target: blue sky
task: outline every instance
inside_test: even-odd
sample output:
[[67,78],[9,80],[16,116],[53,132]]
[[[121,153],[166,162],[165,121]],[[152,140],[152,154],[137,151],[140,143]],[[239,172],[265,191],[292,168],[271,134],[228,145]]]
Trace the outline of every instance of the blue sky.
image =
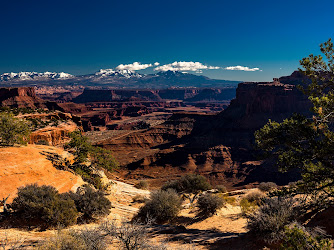
[[[184,1],[180,0],[132,1],[96,0],[92,1],[74,0],[41,1],[1,0],[0,29],[0,72],[36,71],[41,72],[47,71],[66,72],[73,74],[81,74],[92,73],[102,68],[115,68],[120,64],[130,64],[137,61],[147,65],[159,62],[160,66],[176,62],[198,62],[208,67],[214,66],[220,69],[202,69],[202,74],[213,78],[248,81],[267,81],[279,76],[288,75],[298,68],[300,59],[312,53],[319,54],[319,44],[334,36],[334,1],[286,0],[275,1],[263,0],[245,1],[203,0]],[[225,69],[236,66],[248,67],[254,71],[234,70]],[[138,72],[152,73],[155,67],[151,67]]]

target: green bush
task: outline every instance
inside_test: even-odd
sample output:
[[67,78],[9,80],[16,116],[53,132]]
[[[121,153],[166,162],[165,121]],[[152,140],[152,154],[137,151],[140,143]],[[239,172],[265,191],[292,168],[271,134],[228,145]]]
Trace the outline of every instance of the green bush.
[[285,226],[289,224],[297,218],[293,199],[279,198],[268,198],[264,199],[262,204],[256,212],[248,216],[248,226],[247,226],[251,233],[252,233],[260,239],[270,243],[279,241],[283,238],[284,234]]
[[157,222],[164,222],[169,221],[175,218],[178,214],[181,209],[181,199],[177,193],[173,190],[169,189],[170,190],[160,190],[152,193],[150,199],[146,202],[144,206],[140,208],[139,212],[137,217],[143,221],[147,219],[147,218],[151,218]]
[[101,179],[100,175],[94,173],[93,168],[90,166],[85,165],[87,164],[72,164],[74,165],[70,165],[69,168],[74,170],[76,174],[80,175],[85,182],[87,182],[92,185],[96,188],[100,190],[103,190],[105,187],[102,182]]
[[224,198],[225,203],[227,203],[234,206],[235,204],[236,206],[236,198],[232,196],[230,196],[227,194],[220,194],[222,193],[218,194],[223,200]]
[[250,203],[254,203],[258,205],[260,205],[262,199],[265,198],[265,194],[260,191],[253,191],[249,193],[245,196],[245,200],[246,198]]
[[147,198],[145,196],[137,194],[138,195],[136,195],[132,198],[132,202],[135,203],[143,203],[147,201]]
[[[172,189],[176,191],[177,193],[185,195],[183,196],[187,198],[188,198],[190,202],[190,204],[192,204],[201,192],[208,190],[212,188],[210,184],[204,176],[193,174],[188,174],[186,175],[181,177],[180,179],[172,181],[165,183],[161,189],[164,190]],[[193,197],[190,196],[194,193]]]
[[319,228],[312,229],[303,227],[303,226],[297,223],[293,223],[290,225],[285,227],[283,241],[281,244],[281,249],[293,250],[297,249],[298,250],[311,250],[315,249],[320,250],[328,250],[332,249],[332,242],[326,235],[324,231]]
[[53,187],[44,185],[39,187],[37,184],[32,184],[24,187],[19,188],[17,197],[13,200],[12,207],[16,213],[20,216],[25,219],[32,220],[40,220],[48,226],[53,226],[58,225],[67,226],[75,223],[78,216],[78,212],[76,208],[75,204],[73,200],[63,196],[59,194],[57,190]]
[[273,182],[264,182],[260,183],[258,187],[261,191],[265,192],[269,192],[275,189],[277,189],[277,184]]
[[109,215],[111,207],[111,203],[105,196],[103,192],[99,190],[95,190],[87,185],[84,186],[78,188],[76,193],[70,192],[69,195],[74,201],[77,209],[79,212],[83,214],[83,219],[89,219],[87,220],[95,219],[98,217]]
[[99,147],[94,147],[92,146],[90,150],[90,156],[93,167],[94,166],[100,169],[105,169],[111,172],[118,168],[118,163],[112,154],[112,151]]
[[240,202],[240,204],[242,215],[247,216],[250,214],[254,213],[258,207],[257,202],[255,201],[251,202],[245,198],[242,198]]
[[218,209],[222,208],[223,207],[225,203],[224,199],[216,195],[209,193],[204,194],[200,195],[197,201],[198,213],[201,216],[210,216],[216,213]]
[[83,240],[77,238],[72,235],[68,232],[57,232],[56,236],[44,241],[38,248],[40,250],[79,250],[86,249]]
[[227,191],[226,187],[223,185],[217,185],[216,188],[219,193],[226,193]]
[[210,184],[204,176],[193,174],[188,174],[184,176],[183,176],[179,179],[174,181],[168,182],[162,187],[162,190],[173,189],[177,192],[180,193],[190,193],[194,194],[211,189],[211,185]]
[[99,147],[95,147],[89,142],[87,137],[83,136],[80,131],[75,131],[69,134],[71,141],[65,145],[65,148],[72,150],[75,157],[75,163],[83,163],[90,159],[93,166],[100,169],[103,168],[109,171],[113,171],[114,169],[118,167],[118,163],[112,155],[112,151]]
[[145,189],[143,190],[148,189],[148,185],[149,186],[147,181],[143,180],[142,180],[140,181],[134,185],[136,188],[141,189]]
[[43,242],[43,244],[38,248],[41,250],[83,250],[81,249],[90,250],[103,250],[107,249],[105,236],[99,228],[94,228],[90,229],[76,230],[71,230],[67,231],[61,230],[58,231],[55,236]]
[[0,145],[5,146],[12,146],[15,144],[19,144],[26,145],[29,140],[29,136],[31,132],[30,129],[28,122],[25,121],[14,117],[15,116],[11,113],[4,112],[0,112]]

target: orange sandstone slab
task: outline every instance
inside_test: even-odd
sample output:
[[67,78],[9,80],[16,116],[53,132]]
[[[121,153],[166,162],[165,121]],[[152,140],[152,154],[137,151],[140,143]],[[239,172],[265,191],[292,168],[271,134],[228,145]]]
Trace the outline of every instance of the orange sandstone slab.
[[66,192],[70,190],[75,191],[77,187],[84,183],[81,177],[77,176],[70,172],[56,169],[53,165],[51,161],[46,158],[47,157],[41,153],[46,152],[57,153],[63,156],[69,156],[67,152],[55,147],[35,145],[30,145],[22,147],[14,147],[0,148],[0,199],[6,197],[10,194],[8,201],[11,202],[15,197],[17,193],[17,188],[29,184],[36,183],[39,185],[50,185],[55,187],[60,192]]

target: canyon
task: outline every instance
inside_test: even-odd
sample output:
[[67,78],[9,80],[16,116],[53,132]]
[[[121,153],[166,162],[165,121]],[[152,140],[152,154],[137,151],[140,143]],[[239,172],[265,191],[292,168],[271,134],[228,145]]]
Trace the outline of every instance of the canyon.
[[1,106],[18,107],[41,107],[62,114],[71,114],[73,119],[55,127],[40,129],[32,134],[31,142],[45,141],[50,145],[61,145],[63,141],[61,137],[78,128],[83,130],[94,145],[111,149],[121,166],[117,173],[120,178],[131,180],[146,179],[152,187],[158,187],[167,180],[177,178],[186,173],[199,173],[205,176],[214,184],[222,184],[231,189],[237,189],[247,187],[263,181],[273,181],[281,185],[297,180],[299,176],[297,172],[283,174],[279,173],[272,160],[261,161],[254,147],[254,132],[263,126],[269,119],[281,121],[296,112],[309,116],[311,104],[308,99],[296,86],[306,80],[296,72],[290,76],[276,79],[272,82],[251,82],[240,83],[236,90],[232,88],[215,89],[211,88],[175,88],[154,90],[104,89],[84,88],[72,98],[55,102],[50,95],[49,101],[41,99],[32,88],[0,88]]

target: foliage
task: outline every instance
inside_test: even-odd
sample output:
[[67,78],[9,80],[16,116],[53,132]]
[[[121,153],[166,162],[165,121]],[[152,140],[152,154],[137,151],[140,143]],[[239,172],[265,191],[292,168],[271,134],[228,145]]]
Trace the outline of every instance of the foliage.
[[105,234],[117,239],[119,244],[119,248],[117,249],[136,250],[144,249],[151,250],[167,250],[166,246],[162,244],[157,245],[153,245],[149,240],[148,233],[148,228],[149,224],[140,224],[136,222],[128,223],[124,221],[117,225],[115,221],[105,221],[100,227],[102,232],[105,232]]
[[225,202],[231,205],[236,205],[236,198],[232,196],[230,196],[227,194],[221,195],[223,194],[218,194],[219,196],[223,198]]
[[74,131],[69,134],[71,141],[65,145],[65,148],[71,149],[73,152],[75,156],[75,161],[79,163],[82,163],[87,161],[88,160],[89,152],[91,151],[92,145],[88,142],[88,138],[82,135],[80,131]]
[[251,202],[246,199],[247,198],[242,198],[240,202],[240,204],[242,215],[247,216],[250,214],[254,213],[258,207],[257,202],[255,201]]
[[158,222],[164,222],[169,221],[175,218],[178,214],[181,209],[181,200],[178,194],[172,189],[165,190],[159,190],[152,193],[150,199],[146,201],[144,206],[139,209],[138,218],[143,221],[148,218],[152,218]]
[[216,188],[219,193],[226,193],[227,191],[226,187],[223,185],[217,185]]
[[101,178],[91,166],[84,164],[72,164],[74,165],[70,165],[69,168],[74,170],[76,174],[80,175],[84,181],[85,181],[92,185],[96,188],[100,190],[104,190],[104,186],[101,180]]
[[275,189],[277,189],[277,187],[276,183],[272,182],[261,182],[258,187],[258,189],[264,192],[269,192]]
[[312,80],[312,83],[306,86],[302,90],[308,96],[313,105],[312,111],[314,112],[313,118],[309,119],[300,115],[296,114],[280,123],[270,121],[261,129],[255,133],[256,142],[258,147],[277,156],[279,166],[282,171],[287,171],[296,168],[300,170],[303,179],[291,193],[298,194],[305,194],[312,197],[308,205],[315,210],[333,203],[334,191],[334,134],[333,130],[334,112],[334,47],[330,38],[328,41],[320,45],[320,50],[326,57],[310,55],[300,61],[302,68],[304,68],[299,70]]
[[70,235],[76,239],[80,240],[79,241],[84,243],[84,249],[87,250],[102,250],[107,249],[106,241],[105,236],[101,230],[101,229],[97,227],[95,228],[87,228],[79,230],[74,230],[70,231]]
[[88,219],[93,219],[97,217],[109,215],[111,207],[111,203],[105,196],[102,191],[98,190],[95,190],[87,185],[84,186],[78,188],[76,193],[71,192],[69,193],[69,197],[74,200],[76,207],[79,212],[83,214],[83,218]]
[[78,213],[73,200],[63,196],[59,194],[57,190],[53,187],[44,185],[39,187],[37,184],[32,184],[24,187],[19,188],[17,197],[13,200],[12,207],[16,213],[24,219],[33,220],[40,220],[51,226],[60,225],[67,226],[75,223],[78,216]]
[[89,142],[87,137],[83,136],[80,131],[75,131],[70,133],[71,141],[65,145],[65,148],[72,150],[75,157],[75,163],[82,163],[86,162],[90,158],[92,165],[100,169],[103,168],[109,171],[113,171],[119,165],[113,156],[111,151],[100,147],[95,147]]
[[[177,193],[184,194],[190,201],[190,203],[193,203],[194,201],[201,192],[211,189],[211,185],[210,184],[204,176],[193,174],[189,174],[182,176],[180,179],[168,182],[162,187],[162,190],[166,190],[171,189],[175,190]],[[190,194],[194,194],[193,198],[191,198]]]
[[143,203],[147,201],[147,198],[145,196],[138,194],[136,195],[132,198],[132,202],[135,203]]
[[29,125],[26,121],[13,117],[15,116],[11,113],[4,112],[0,112],[0,146],[12,146],[15,144],[19,144],[26,145],[29,139],[30,131]]
[[102,168],[107,170],[111,172],[115,170],[118,166],[118,164],[114,157],[113,156],[111,151],[100,147],[94,147],[92,146],[90,150],[90,156],[93,167],[94,166],[100,169]]
[[39,248],[41,250],[83,250],[81,249],[90,250],[102,250],[106,249],[106,242],[105,238],[100,229],[96,228],[91,228],[93,229],[73,230],[66,231],[62,230],[58,230],[55,236],[45,241]]
[[283,238],[285,226],[289,224],[296,219],[297,216],[295,210],[295,201],[291,199],[275,198],[268,198],[264,200],[262,204],[256,212],[248,215],[248,224],[247,226],[251,233],[255,234],[260,239],[270,243],[277,242]]
[[140,181],[134,185],[136,188],[141,189],[147,189],[148,187],[148,182],[144,180],[142,180]]
[[294,250],[311,250],[315,249],[320,250],[330,250],[332,245],[331,240],[326,237],[325,232],[320,229],[321,228],[316,228],[312,230],[304,227],[297,223],[293,223],[289,226],[285,226],[283,241],[281,244],[281,249]]
[[202,216],[210,216],[216,213],[218,209],[219,209],[223,207],[225,203],[224,199],[219,196],[210,193],[207,193],[200,195],[197,201],[198,213]]
[[[83,136],[80,131],[75,131],[70,133],[71,141],[65,145],[65,148],[73,152],[75,156],[75,160],[74,164],[68,166],[68,168],[73,169],[75,173],[81,176],[83,180],[91,184],[96,188],[101,190],[106,189],[101,180],[101,176],[97,173],[97,169],[105,169],[111,171],[118,167],[118,163],[112,155],[112,152],[109,150],[91,145],[87,137]],[[87,163],[90,159],[91,164]]]
[[262,200],[265,196],[265,194],[260,191],[253,191],[249,193],[245,196],[245,199],[249,201],[251,203],[255,203],[256,205],[260,205]]

